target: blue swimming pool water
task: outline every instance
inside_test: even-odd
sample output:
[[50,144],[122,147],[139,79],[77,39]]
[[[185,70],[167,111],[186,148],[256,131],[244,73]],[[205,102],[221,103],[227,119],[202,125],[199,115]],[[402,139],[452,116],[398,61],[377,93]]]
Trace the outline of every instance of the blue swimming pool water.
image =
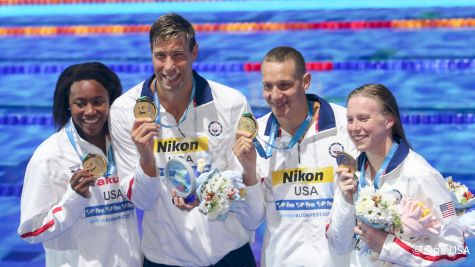
[[[200,48],[198,63],[228,63],[259,62],[267,51],[276,45],[291,45],[302,51],[307,61],[343,61],[398,60],[475,59],[475,29],[464,29],[450,29],[396,30],[386,29],[351,31],[298,31],[235,33],[226,32],[198,33]],[[365,83],[375,82],[386,84],[396,94],[403,115],[475,114],[475,67],[463,70],[445,69],[428,71],[406,70],[337,70],[329,72],[312,72],[313,80],[309,92],[318,94],[335,103],[344,104],[349,91]],[[150,54],[147,34],[120,35],[39,37],[0,37],[0,66],[67,66],[77,62],[98,60],[110,65],[127,64],[142,66],[150,64]],[[17,196],[1,198],[2,192],[9,193],[3,195],[17,195],[27,161],[36,147],[54,131],[52,124],[42,125],[35,123],[31,125],[0,124],[0,208],[4,211],[0,219],[7,235],[0,235],[0,266],[42,266],[44,256],[40,245],[32,246],[21,241],[15,233],[19,218],[19,200]],[[367,7],[367,1],[352,1],[361,3],[357,8],[353,5],[310,9],[314,3],[305,9],[296,5],[295,10],[281,8],[271,12],[263,11],[259,6],[253,11],[226,11],[226,15],[210,10],[188,11],[181,13],[195,23],[241,22],[332,21],[412,19],[425,18],[475,18],[475,7],[470,7],[466,1],[449,1],[449,7],[386,8],[401,2],[390,1],[376,9]],[[475,176],[470,168],[475,160],[474,123],[428,124],[407,123],[405,127],[408,137],[414,148],[445,175],[451,175],[467,184],[471,189],[475,189]],[[19,74],[0,74],[0,116],[50,116],[54,86],[59,75],[59,71]],[[25,16],[0,7],[0,26],[69,25],[150,24],[162,11],[127,14],[110,10],[109,14],[72,15],[61,16],[38,14],[45,7],[37,8],[35,16]],[[201,73],[206,77],[239,89],[247,96],[254,110],[260,115],[267,110],[261,96],[260,73],[208,71]],[[145,70],[136,72],[118,71],[125,90],[146,78],[151,73]],[[468,245],[475,249],[475,242],[470,241]],[[469,261],[458,266],[472,266]]]

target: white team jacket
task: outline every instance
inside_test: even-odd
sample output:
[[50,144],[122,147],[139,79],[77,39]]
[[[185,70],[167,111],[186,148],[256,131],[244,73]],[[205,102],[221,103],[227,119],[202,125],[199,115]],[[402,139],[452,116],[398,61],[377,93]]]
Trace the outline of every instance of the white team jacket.
[[[124,266],[141,266],[140,243],[134,206],[124,198],[125,193],[119,188],[119,178],[115,173],[109,177],[101,177],[97,179],[95,186],[90,188],[91,199],[84,198],[71,189],[69,182],[73,172],[83,167],[80,159],[69,140],[64,128],[43,142],[35,151],[27,167],[21,199],[21,219],[18,233],[26,241],[32,243],[42,242],[46,253],[46,266],[82,266],[86,267],[95,266],[113,267]],[[74,132],[73,136],[81,154],[93,153],[105,156],[102,150],[82,139],[72,127]]]
[[[387,236],[380,255],[375,255],[373,260],[367,257],[360,255],[353,249],[352,265],[359,266],[389,266],[393,265],[412,266],[427,266],[453,262],[466,257],[462,226],[458,223],[456,214],[450,215],[454,207],[446,204],[451,202],[451,198],[440,173],[436,170],[422,157],[410,149],[406,143],[401,141],[384,174],[382,175],[380,191],[384,192],[395,189],[399,191],[403,197],[410,197],[423,202],[442,225],[439,236],[433,235],[412,241],[400,239],[391,234]],[[340,192],[335,202],[334,208],[327,234],[330,243],[341,252],[347,252],[354,248],[353,240],[355,221],[355,207],[345,202]],[[358,157],[358,169],[361,170],[364,153]],[[367,171],[366,180],[368,185],[374,186]],[[448,214],[442,216],[442,210],[447,210]]]
[[[245,97],[238,91],[217,83],[206,80],[195,72],[196,90],[194,99],[184,121],[179,127],[185,138],[176,127],[168,128],[162,127],[156,140],[155,155],[156,164],[161,178],[146,176],[141,169],[139,162],[139,156],[130,135],[134,120],[133,109],[137,99],[143,94],[152,98],[150,84],[154,77],[134,87],[116,100],[111,109],[110,126],[119,174],[125,178],[123,185],[129,199],[139,208],[144,209],[142,249],[147,259],[161,264],[185,266],[208,266],[217,262],[228,253],[250,241],[252,233],[258,226],[264,214],[263,199],[259,183],[247,188],[245,205],[239,212],[231,213],[225,221],[210,221],[197,208],[187,211],[177,208],[171,201],[171,191],[164,180],[163,171],[168,158],[182,157],[195,167],[197,159],[209,152],[213,165],[221,170],[241,169],[232,151],[237,123],[243,112],[249,110]],[[177,123],[171,114],[160,106],[161,122],[170,125]]]
[[[344,151],[356,157],[356,150],[348,135],[346,128],[346,108],[330,103],[314,95],[307,95],[307,100],[320,102],[318,122],[310,126],[302,141],[291,149],[275,149],[272,157],[266,160],[258,157],[258,173],[263,179],[266,210],[266,226],[262,251],[262,259],[266,266],[347,266],[349,262],[349,255],[339,256],[329,245],[325,236],[325,228],[333,201],[335,190],[337,186],[335,172],[337,166],[335,157],[338,152]],[[264,148],[265,144],[262,140],[269,141],[271,112],[258,119],[259,127],[259,137]],[[286,145],[291,138],[290,134],[281,129],[275,145],[282,147]]]

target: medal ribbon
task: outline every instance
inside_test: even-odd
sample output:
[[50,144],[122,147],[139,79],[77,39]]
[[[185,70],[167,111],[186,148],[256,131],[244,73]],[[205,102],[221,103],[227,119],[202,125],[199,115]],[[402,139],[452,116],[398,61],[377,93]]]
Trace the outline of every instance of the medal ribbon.
[[256,147],[256,149],[260,157],[266,159],[272,156],[273,149],[289,149],[293,148],[305,133],[307,130],[312,119],[313,113],[313,107],[311,101],[307,101],[308,107],[308,112],[306,117],[304,121],[300,125],[296,132],[292,137],[289,143],[284,147],[279,147],[275,146],[276,137],[280,126],[275,116],[272,116],[271,127],[270,133],[268,141],[262,140],[266,145],[266,149],[264,149],[256,137],[253,141]]
[[160,108],[160,100],[157,91],[157,78],[155,78],[155,86],[154,103],[156,104],[157,110],[157,116],[155,122],[163,127],[168,128],[179,127],[179,126],[186,118],[195,95],[195,78],[193,77],[192,87],[192,91],[189,100],[188,105],[184,113],[177,124],[173,125],[168,125],[161,123]]
[[[375,189],[379,189],[382,174],[384,173],[390,161],[394,155],[396,150],[397,150],[398,144],[395,142],[393,142],[390,150],[388,154],[386,155],[385,159],[380,168],[376,174],[374,178],[374,187]],[[365,173],[365,167],[367,158],[366,155],[363,159],[362,166],[363,166],[361,171],[360,172],[359,187],[360,189],[365,187],[366,186]]]
[[[78,150],[74,137],[74,132],[72,124],[72,117],[67,123],[65,126],[65,130],[69,140],[74,149],[82,162],[87,156],[87,154],[83,156],[82,157],[80,153]],[[112,145],[111,143],[107,152],[107,170],[104,176],[107,177],[111,176],[115,171],[116,167],[114,159],[114,155]]]

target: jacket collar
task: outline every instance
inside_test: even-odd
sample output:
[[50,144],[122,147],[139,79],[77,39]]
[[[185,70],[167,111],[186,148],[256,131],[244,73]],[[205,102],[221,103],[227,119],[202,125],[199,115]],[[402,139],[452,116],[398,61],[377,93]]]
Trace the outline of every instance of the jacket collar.
[[[386,169],[385,174],[392,172],[392,171],[402,163],[407,156],[409,152],[409,145],[405,142],[404,141],[397,138],[397,139],[394,140],[398,143],[398,146],[396,150],[394,155],[390,161]],[[358,164],[358,170],[363,170],[361,169],[366,167],[367,166],[362,166],[363,164],[363,159],[366,158],[366,153],[364,152],[359,155],[357,160]]]
[[[311,94],[306,94],[307,100],[314,102],[319,102],[320,104],[318,119],[318,128],[317,126],[318,131],[322,131],[336,127],[335,116],[333,110],[328,102],[322,98],[318,97],[317,95]],[[271,125],[273,120],[276,119],[273,113],[271,113],[267,121],[264,135],[269,137],[271,130]],[[281,131],[279,126],[279,130],[275,135],[280,136]]]
[[[193,102],[194,102],[195,106],[199,106],[213,101],[213,97],[212,95],[211,88],[209,85],[208,81],[198,74],[197,72],[193,71],[193,75],[195,80],[195,94]],[[155,95],[152,94],[151,85],[155,76],[153,73],[143,84],[141,92],[141,96],[146,96],[153,100]]]

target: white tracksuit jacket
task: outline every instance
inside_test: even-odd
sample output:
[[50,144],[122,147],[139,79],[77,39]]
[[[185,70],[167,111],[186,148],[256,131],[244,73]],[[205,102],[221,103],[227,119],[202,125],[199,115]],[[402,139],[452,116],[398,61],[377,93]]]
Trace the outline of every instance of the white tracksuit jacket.
[[[111,109],[110,126],[119,175],[125,177],[123,185],[129,199],[139,208],[144,209],[142,249],[146,258],[153,262],[170,265],[189,266],[207,266],[216,263],[228,253],[242,246],[250,241],[253,231],[257,228],[264,214],[263,201],[260,184],[248,187],[244,207],[238,212],[231,212],[225,221],[211,221],[196,208],[189,211],[182,210],[173,205],[171,198],[171,191],[167,186],[162,173],[168,158],[182,157],[195,167],[198,158],[209,152],[214,167],[222,170],[241,169],[232,151],[237,123],[243,112],[249,110],[245,97],[238,91],[212,81],[206,80],[194,72],[196,87],[195,96],[185,119],[179,126],[181,134],[177,127],[168,128],[162,127],[159,131],[159,136],[155,144],[155,159],[160,178],[146,176],[140,166],[138,153],[130,136],[134,120],[133,109],[137,99],[141,96],[146,95],[153,99],[150,87],[153,76],[144,82],[137,85],[116,100]],[[160,106],[161,123],[172,125],[177,123],[171,114]]]
[[[95,186],[90,187],[91,199],[84,198],[72,190],[69,182],[74,171],[83,168],[81,160],[70,142],[63,127],[59,132],[52,135],[39,146],[34,153],[27,167],[21,199],[21,219],[18,233],[26,241],[32,243],[42,242],[46,253],[46,266],[81,266],[128,267],[141,266],[140,243],[134,206],[124,197],[125,193],[119,188],[121,179],[115,173],[108,177],[101,177],[96,180]],[[73,126],[73,136],[81,154],[93,153],[105,156],[101,149],[80,138]],[[107,141],[107,147],[111,142]]]
[[[458,222],[456,214],[450,216],[451,209],[444,217],[441,210],[446,210],[447,203],[451,203],[451,198],[440,173],[429,164],[423,157],[411,150],[405,142],[399,141],[400,143],[384,174],[381,177],[381,192],[390,191],[396,189],[405,197],[409,197],[415,200],[422,201],[442,225],[438,236],[433,235],[415,240],[404,240],[396,237],[392,233],[387,236],[380,255],[375,253],[370,257],[362,255],[355,251],[353,239],[355,222],[355,208],[344,200],[341,192],[335,202],[327,234],[330,243],[341,252],[353,250],[352,257],[352,265],[357,266],[427,266],[453,262],[466,257],[462,226]],[[363,152],[358,158],[358,170],[362,169]],[[366,182],[369,186],[374,186],[367,171]]]
[[[268,266],[347,266],[349,262],[349,255],[340,256],[329,245],[325,236],[325,228],[333,201],[335,191],[337,187],[335,171],[337,166],[335,157],[338,152],[344,151],[356,157],[356,150],[348,135],[346,128],[346,108],[330,103],[314,95],[307,95],[307,100],[320,102],[318,122],[312,124],[307,131],[302,141],[291,149],[275,149],[272,157],[266,160],[258,157],[258,174],[263,178],[266,212],[266,226],[262,251],[262,263]],[[274,115],[270,113],[258,119],[259,127],[259,138],[268,141],[270,132],[270,118]],[[275,146],[284,147],[291,139],[291,135],[280,128]],[[264,149],[266,145],[261,141]]]

